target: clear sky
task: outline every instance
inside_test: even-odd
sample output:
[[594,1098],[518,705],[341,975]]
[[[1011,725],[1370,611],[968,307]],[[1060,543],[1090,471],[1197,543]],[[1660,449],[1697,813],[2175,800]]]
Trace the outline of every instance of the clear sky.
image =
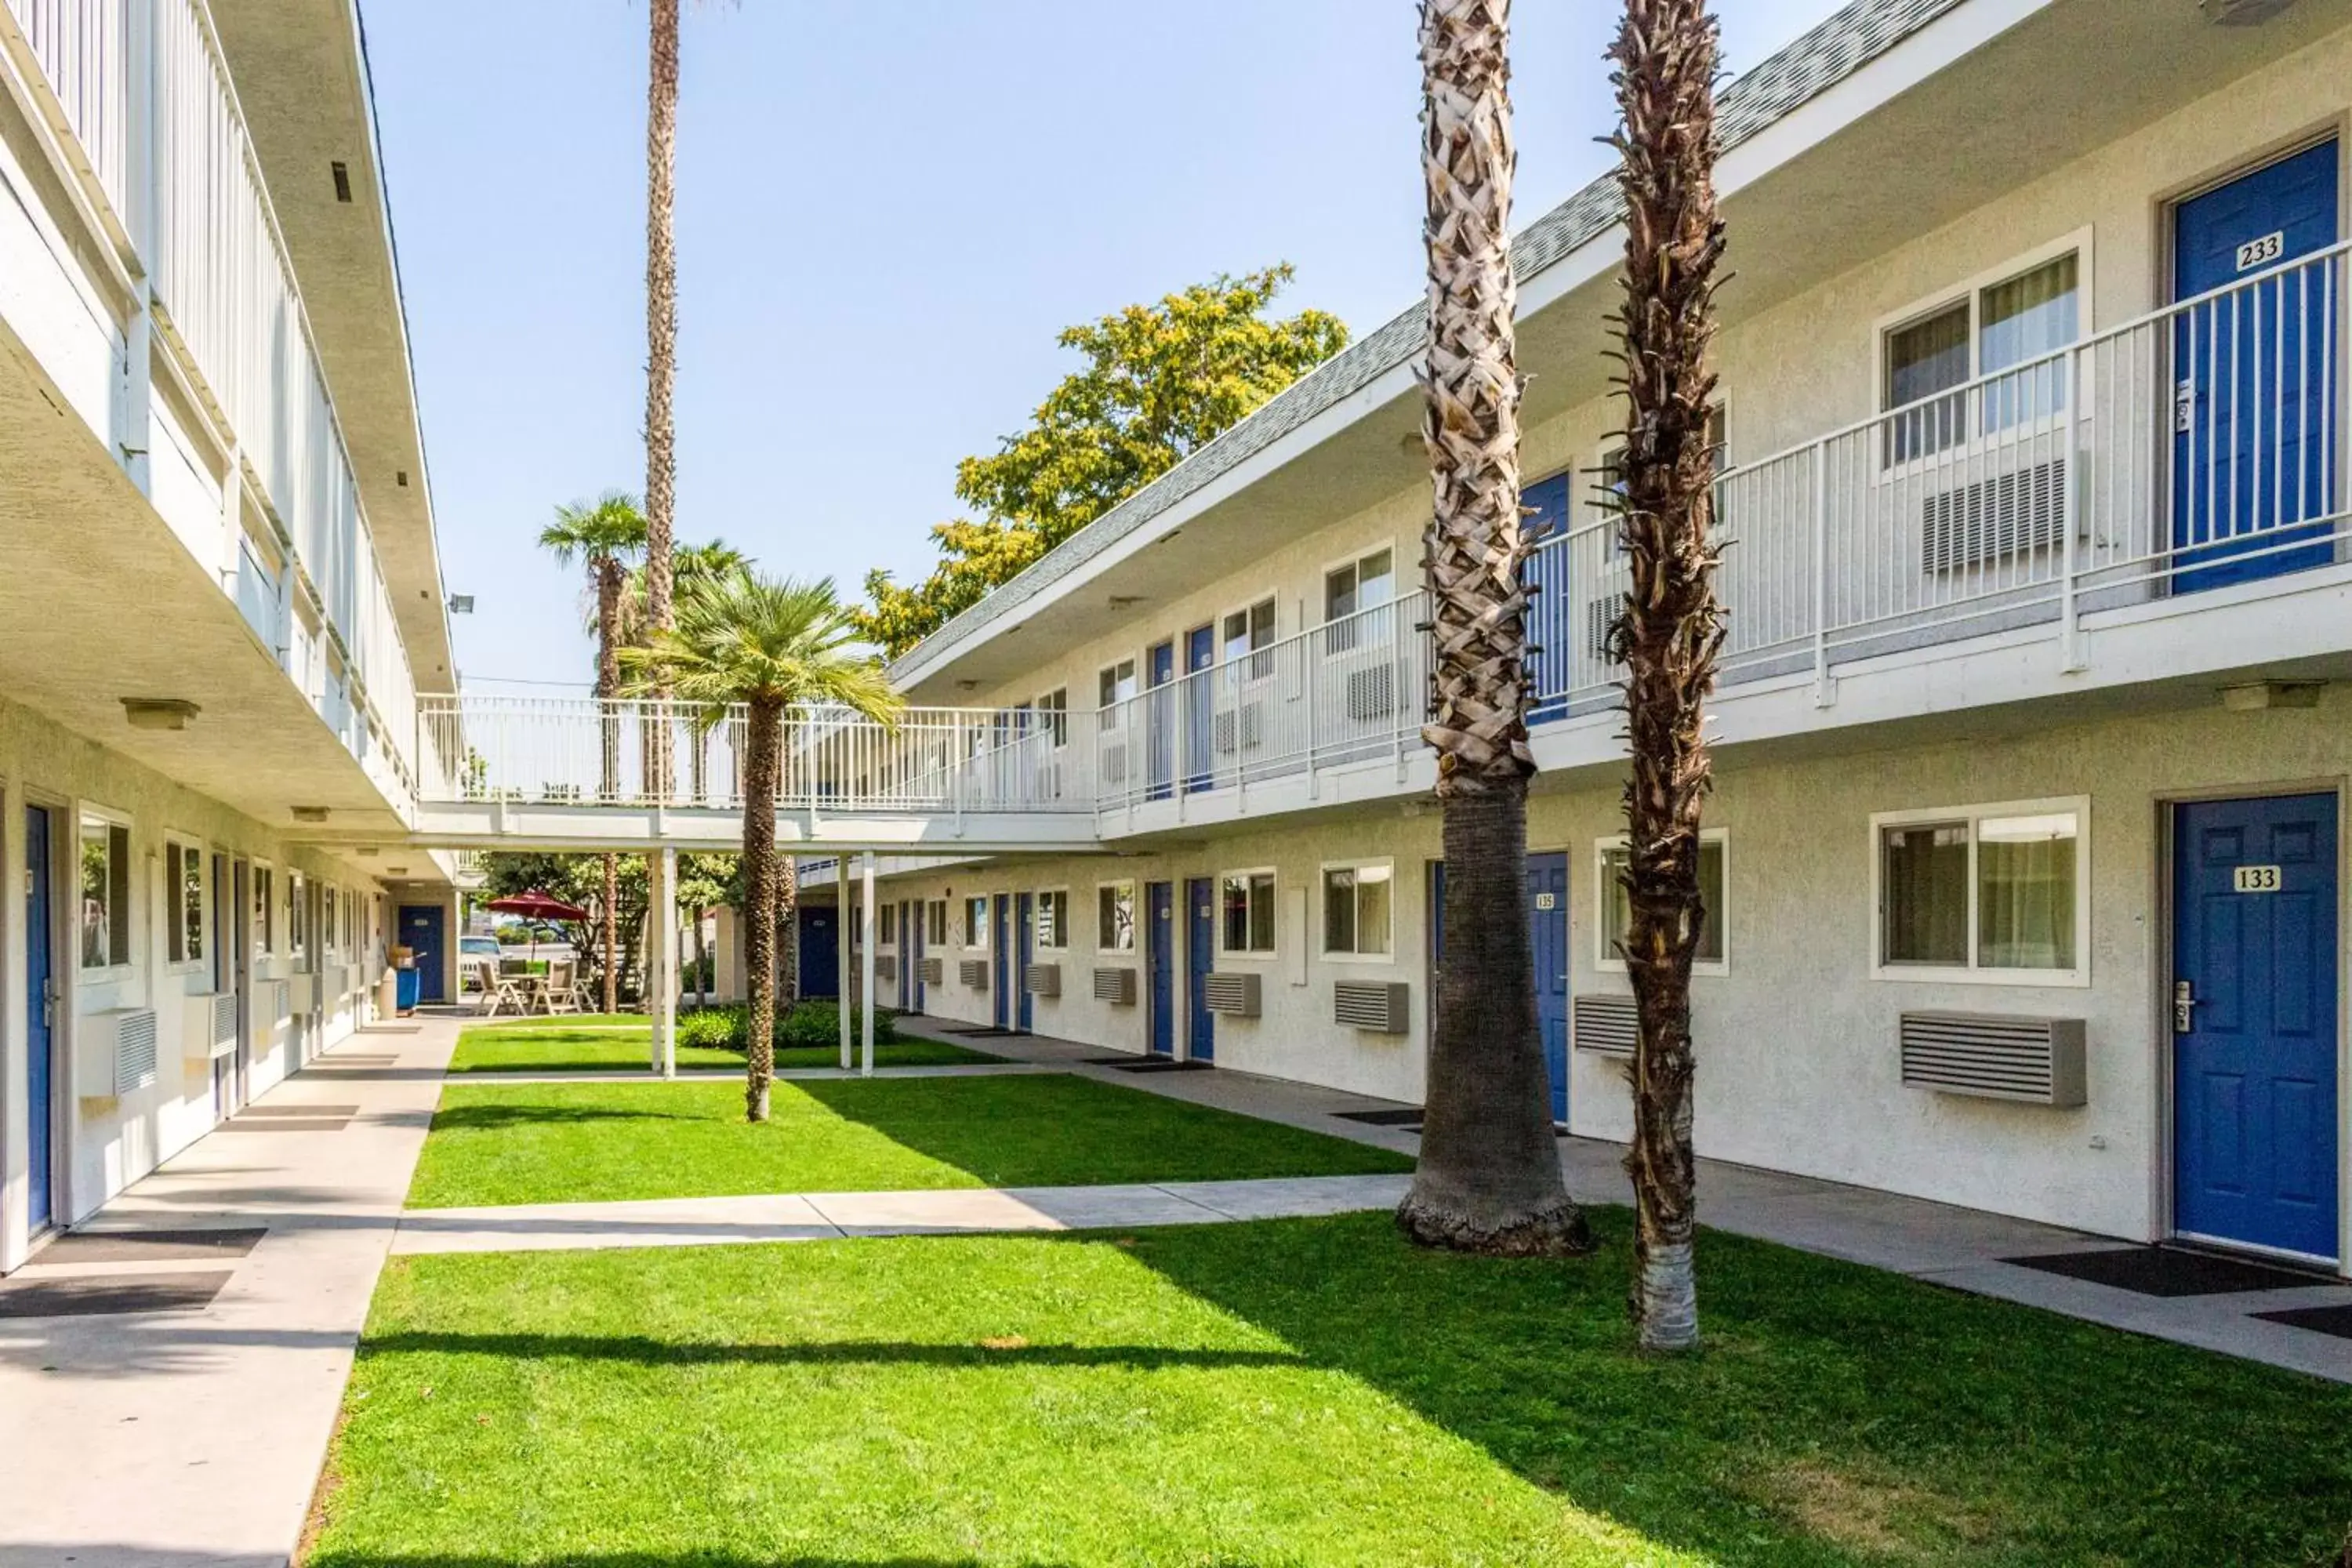
[[[1360,336],[1414,300],[1422,280],[1414,5],[1399,0],[688,0],[685,18],[677,225],[681,278],[677,525],[682,541],[724,538],[777,573],[833,575],[853,595],[872,565],[911,578],[929,569],[930,525],[955,515],[953,465],[1017,429],[1067,365],[1053,341],[1059,328],[1213,275],[1289,260],[1299,275],[1284,304],[1334,310]],[[478,607],[453,623],[465,679],[581,684],[590,670],[576,574],[560,573],[533,541],[559,502],[642,485],[645,6],[631,0],[363,0],[367,37],[446,579]],[[1613,0],[1520,0],[1515,18],[1514,96],[1520,155],[1515,224],[1523,226],[1605,169],[1612,107],[1603,60]],[[1837,0],[1736,0],[1725,5],[1727,65],[1742,70],[1837,8]]]

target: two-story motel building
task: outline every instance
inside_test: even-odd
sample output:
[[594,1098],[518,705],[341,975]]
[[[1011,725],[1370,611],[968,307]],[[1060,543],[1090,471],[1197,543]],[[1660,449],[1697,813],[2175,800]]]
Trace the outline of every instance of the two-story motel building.
[[[2352,105],[2352,0],[1859,0],[1728,88],[1720,181],[1736,278],[1723,292],[1720,513],[1731,633],[1712,717],[1720,781],[1706,817],[1710,943],[1697,980],[1699,1146],[1713,1156],[2133,1237],[2189,1237],[2340,1267],[2346,1251],[2344,789],[2352,752],[2352,574],[2346,514],[2346,144]],[[1371,333],[899,661],[912,700],[992,710],[996,742],[1094,816],[1106,854],[884,863],[877,922],[881,993],[932,1013],[1416,1102],[1422,1095],[1440,877],[1417,574],[1427,503],[1412,311]],[[1603,353],[1622,232],[1605,181],[1529,224],[1517,242],[1528,504],[1543,534],[1528,894],[1555,1117],[1583,1135],[1627,1133],[1625,979],[1611,950],[1622,743],[1600,637],[1622,581],[1601,507],[1618,418]]]
[[0,1271],[239,1109],[366,1017],[393,943],[417,946],[427,996],[446,988],[455,904],[450,856],[406,847],[415,794],[435,765],[417,755],[417,694],[452,690],[452,658],[358,14],[341,0],[0,0]]

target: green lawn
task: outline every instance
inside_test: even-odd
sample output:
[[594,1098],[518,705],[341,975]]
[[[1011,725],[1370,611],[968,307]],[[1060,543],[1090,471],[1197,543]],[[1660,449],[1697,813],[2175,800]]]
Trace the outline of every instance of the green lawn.
[[729,1082],[527,1084],[454,1081],[446,1085],[408,1196],[410,1206],[423,1207],[770,1193],[1074,1184],[1409,1170],[1406,1157],[1365,1145],[1066,1074],[777,1082],[767,1124],[745,1123],[741,1085]]
[[697,1568],[1109,1568],[1113,1565],[1676,1564],[2305,1564],[2332,1549],[2352,1500],[2352,1391],[1735,1237],[1701,1242],[1706,1350],[1692,1360],[1649,1361],[1628,1349],[1622,1211],[1599,1213],[1604,1252],[1574,1263],[1488,1261],[1413,1251],[1381,1215],[1062,1237],[916,1237],[782,1246],[394,1258],[377,1296],[330,1461],[313,1568],[486,1568],[494,1563]]
[[[649,1025],[641,1017],[625,1028],[602,1020],[575,1024],[569,1018],[478,1025],[462,1032],[449,1068],[453,1072],[544,1071],[645,1068],[649,1060]],[[1002,1059],[945,1042],[906,1038],[875,1047],[877,1067],[985,1063]],[[743,1068],[743,1055],[723,1047],[681,1045],[676,1050],[679,1068]],[[775,1054],[778,1068],[838,1067],[838,1046],[782,1048]]]

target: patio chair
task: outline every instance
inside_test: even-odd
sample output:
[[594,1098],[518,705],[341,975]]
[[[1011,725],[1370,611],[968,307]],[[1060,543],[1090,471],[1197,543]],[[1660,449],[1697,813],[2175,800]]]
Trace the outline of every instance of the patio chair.
[[548,1014],[575,1014],[584,1011],[581,1002],[581,988],[578,983],[576,964],[569,960],[551,962],[541,988],[541,1001]]
[[510,1011],[519,1016],[530,1011],[527,1002],[511,977],[499,973],[488,960],[481,960],[480,965],[485,985],[487,1004],[484,1016],[496,1016],[502,1011]]

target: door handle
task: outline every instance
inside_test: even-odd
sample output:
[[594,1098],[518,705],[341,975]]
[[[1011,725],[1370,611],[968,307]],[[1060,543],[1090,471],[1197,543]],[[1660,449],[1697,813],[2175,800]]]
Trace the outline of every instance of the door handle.
[[2186,1035],[2193,1031],[2193,1009],[2200,1000],[2194,995],[2191,982],[2184,979],[2176,981],[2173,1002],[2173,1025],[2176,1035]]

